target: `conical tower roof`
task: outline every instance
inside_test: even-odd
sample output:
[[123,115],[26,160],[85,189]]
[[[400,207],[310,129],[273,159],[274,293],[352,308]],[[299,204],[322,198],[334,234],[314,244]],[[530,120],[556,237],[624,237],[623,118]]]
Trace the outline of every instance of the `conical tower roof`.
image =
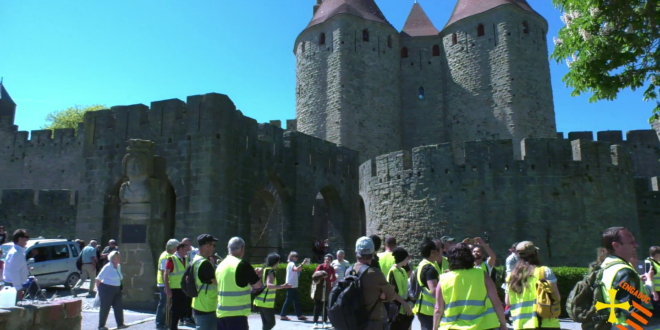
[[0,100],[4,101],[10,103],[8,104],[16,105],[16,104],[11,98],[1,81],[0,82]]
[[400,34],[405,37],[410,37],[433,36],[438,34],[439,32],[433,24],[419,3],[415,2]]
[[379,8],[373,0],[324,0],[307,27],[307,28],[322,23],[339,14],[346,14],[355,16],[363,19],[387,24],[391,26]]
[[523,10],[536,14],[540,16],[537,12],[533,10],[526,0],[458,0],[453,12],[448,22],[445,27],[446,27],[462,19],[485,12],[502,5],[514,5]]

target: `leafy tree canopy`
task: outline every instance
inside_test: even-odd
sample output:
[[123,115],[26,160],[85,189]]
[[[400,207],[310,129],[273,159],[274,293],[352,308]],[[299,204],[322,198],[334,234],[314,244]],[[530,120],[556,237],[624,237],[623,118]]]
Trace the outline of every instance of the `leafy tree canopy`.
[[46,124],[41,127],[43,129],[49,129],[51,130],[65,128],[71,128],[75,129],[77,135],[78,124],[83,122],[84,114],[89,111],[95,111],[107,108],[103,105],[84,106],[76,105],[66,109],[54,111],[50,113],[46,116]]
[[565,25],[554,40],[556,46],[551,57],[558,62],[566,61],[570,69],[568,73],[563,79],[567,86],[573,88],[572,97],[586,92],[593,93],[590,102],[601,100],[614,100],[622,89],[630,88],[634,91],[639,88],[645,88],[643,95],[645,101],[656,101],[651,120],[657,118],[660,113],[660,104],[657,100],[660,83],[660,56],[659,43],[660,3],[656,0],[553,0],[553,4],[563,12],[562,20]]

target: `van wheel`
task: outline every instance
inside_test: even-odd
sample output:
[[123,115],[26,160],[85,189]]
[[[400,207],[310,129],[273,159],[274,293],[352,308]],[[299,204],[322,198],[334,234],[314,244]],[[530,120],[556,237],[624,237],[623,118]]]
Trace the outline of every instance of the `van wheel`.
[[80,280],[80,275],[77,273],[71,273],[64,284],[65,289],[69,290],[70,289],[74,287],[76,283]]

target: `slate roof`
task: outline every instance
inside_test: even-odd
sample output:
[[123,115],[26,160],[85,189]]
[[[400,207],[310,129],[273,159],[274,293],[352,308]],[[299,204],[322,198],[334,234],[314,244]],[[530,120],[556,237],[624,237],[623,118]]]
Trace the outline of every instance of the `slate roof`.
[[6,101],[7,102],[13,105],[17,105],[16,104],[11,98],[4,86],[0,81],[0,100]]
[[458,0],[453,12],[449,20],[445,26],[446,27],[462,19],[485,12],[501,5],[514,5],[524,10],[538,15],[538,13],[532,9],[526,0]]
[[409,37],[432,36],[437,35],[439,32],[433,24],[419,3],[415,2],[413,6],[401,32],[402,37]]
[[324,0],[314,16],[306,28],[322,23],[339,14],[346,14],[355,16],[367,20],[384,23],[391,26],[379,8],[373,0]]

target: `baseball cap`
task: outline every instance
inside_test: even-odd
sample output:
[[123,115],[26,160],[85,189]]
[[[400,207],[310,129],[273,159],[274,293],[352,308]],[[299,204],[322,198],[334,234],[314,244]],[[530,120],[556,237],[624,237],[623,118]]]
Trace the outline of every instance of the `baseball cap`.
[[199,244],[200,248],[202,245],[212,242],[218,241],[218,239],[209,234],[202,234],[197,237],[198,246]]
[[521,256],[529,256],[538,251],[540,249],[539,248],[535,246],[533,242],[529,241],[524,241],[519,243],[516,247],[516,252]]
[[446,236],[442,236],[440,239],[441,242],[444,243],[449,242],[453,242],[455,239],[452,237]]
[[371,238],[364,236],[366,237],[360,237],[356,242],[356,254],[360,256],[365,255],[373,254],[375,249],[373,240]]

